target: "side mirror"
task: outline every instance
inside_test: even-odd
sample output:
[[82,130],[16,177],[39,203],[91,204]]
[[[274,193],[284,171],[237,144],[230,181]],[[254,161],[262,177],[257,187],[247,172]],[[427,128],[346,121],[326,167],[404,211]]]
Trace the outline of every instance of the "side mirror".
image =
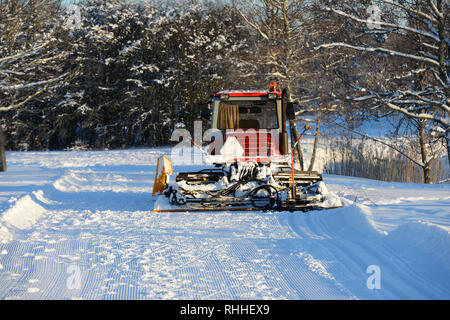
[[295,118],[295,113],[294,104],[291,102],[287,102],[286,107],[286,116],[288,120],[294,120]]
[[202,105],[202,110],[201,108],[200,117],[203,119],[201,120],[209,121],[211,116],[211,111],[209,107],[209,104],[206,104]]
[[200,119],[205,121],[209,121],[211,112],[210,109],[210,105],[208,102],[204,102],[202,103],[196,103],[195,106],[195,112]]

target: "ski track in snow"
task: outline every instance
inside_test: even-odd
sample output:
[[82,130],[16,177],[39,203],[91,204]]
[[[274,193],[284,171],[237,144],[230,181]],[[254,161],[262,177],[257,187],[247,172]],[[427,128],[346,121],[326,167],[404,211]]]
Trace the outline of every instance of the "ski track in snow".
[[[162,149],[92,152],[50,152],[8,153],[9,171],[0,177],[0,299],[450,299],[450,189],[448,185],[430,186],[380,182],[371,180],[336,176],[324,176],[330,190],[354,203],[340,209],[304,213],[270,212],[154,213],[152,191],[157,158],[168,151]],[[370,274],[365,271],[372,265],[379,266],[381,273],[381,289],[368,290],[366,282]],[[198,168],[178,165],[175,170],[194,170]]]

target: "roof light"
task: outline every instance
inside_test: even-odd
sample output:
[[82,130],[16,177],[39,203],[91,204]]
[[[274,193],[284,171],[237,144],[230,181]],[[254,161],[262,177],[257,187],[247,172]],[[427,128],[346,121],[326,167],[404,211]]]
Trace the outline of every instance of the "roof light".
[[228,95],[230,94],[220,94],[219,97],[221,100],[228,100],[230,96]]
[[268,99],[271,99],[272,100],[277,98],[277,94],[275,93],[268,93]]
[[277,83],[276,81],[272,81],[270,82],[269,91],[271,91],[272,92],[277,90]]

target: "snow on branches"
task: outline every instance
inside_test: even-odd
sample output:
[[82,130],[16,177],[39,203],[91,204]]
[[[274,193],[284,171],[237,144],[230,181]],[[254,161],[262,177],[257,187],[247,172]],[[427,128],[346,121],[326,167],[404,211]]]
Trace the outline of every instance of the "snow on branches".
[[[434,127],[442,128],[439,132],[446,142],[450,161],[450,82],[449,73],[450,63],[448,46],[449,42],[450,24],[449,7],[448,2],[440,0],[414,0],[408,1],[381,0],[372,2],[380,9],[381,13],[376,21],[371,20],[366,16],[362,15],[359,7],[350,5],[354,1],[348,1],[343,5],[338,1],[329,1],[323,10],[346,22],[356,24],[355,28],[363,28],[363,35],[341,41],[323,43],[315,47],[316,50],[346,50],[377,55],[384,59],[385,63],[398,66],[390,69],[392,74],[387,74],[384,65],[380,64],[379,69],[380,74],[386,73],[384,79],[372,87],[367,87],[352,94],[348,94],[346,98],[351,101],[370,101],[377,106],[383,106],[413,119],[432,122]],[[384,34],[383,41],[376,41],[371,30],[367,30],[371,25],[379,32]],[[364,96],[357,94],[364,90]]]
[[43,101],[45,93],[62,85],[69,73],[62,70],[62,62],[67,55],[61,48],[58,38],[59,27],[57,19],[59,10],[58,1],[48,0],[41,0],[30,2],[16,0],[9,2],[0,2],[0,19],[1,23],[0,34],[0,112],[6,112],[20,108],[32,100]]

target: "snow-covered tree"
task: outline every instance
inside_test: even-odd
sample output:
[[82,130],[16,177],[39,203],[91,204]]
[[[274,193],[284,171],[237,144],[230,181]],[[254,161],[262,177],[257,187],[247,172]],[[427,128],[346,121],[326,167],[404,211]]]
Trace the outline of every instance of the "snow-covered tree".
[[194,104],[207,101],[213,93],[225,88],[229,89],[234,86],[233,80],[241,70],[237,57],[248,49],[248,36],[243,31],[242,24],[239,18],[229,6],[205,1],[201,6],[197,5],[186,5],[178,10],[172,12],[173,17],[161,23],[162,27],[157,35],[152,35],[154,40],[162,43],[161,47],[154,45],[158,50],[159,61],[158,66],[160,79],[153,79],[158,85],[158,92],[165,96],[172,96],[168,100],[173,104],[166,107],[171,110],[171,118],[177,122],[185,122],[192,126],[194,119],[198,119],[200,110],[194,110]]
[[[327,104],[332,100],[327,92],[328,83],[326,78],[322,76],[325,69],[332,69],[333,65],[326,61],[321,53],[313,50],[314,44],[327,34],[323,28],[327,28],[330,34],[335,34],[333,30],[326,25],[318,14],[316,7],[320,1],[291,0],[279,0],[247,1],[233,0],[236,10],[248,25],[255,40],[255,54],[246,62],[254,67],[253,72],[247,76],[261,80],[278,80],[281,87],[287,89],[289,100],[297,100],[299,108],[296,113],[297,119],[290,122],[291,135],[294,142],[298,140],[299,134],[298,122],[303,120],[303,111],[307,110],[315,112],[321,104]],[[297,144],[295,151],[301,169],[304,169],[301,144]]]
[[241,52],[245,46],[245,38],[238,27],[239,19],[227,5],[204,1],[200,4],[187,4],[183,2],[163,1],[147,1],[133,2],[122,0],[85,0],[78,4],[80,19],[79,27],[71,31],[70,57],[68,61],[72,68],[80,69],[79,75],[72,81],[59,107],[64,111],[58,116],[54,132],[58,135],[62,145],[79,140],[93,147],[117,147],[135,145],[158,145],[167,143],[175,124],[180,121],[191,124],[199,112],[193,109],[194,103],[206,100],[214,92],[228,85],[239,69],[232,58]]
[[[76,78],[72,81],[59,106],[64,111],[59,115],[55,132],[59,136],[61,145],[72,144],[79,141],[92,147],[109,147],[114,148],[133,143],[133,132],[136,121],[136,107],[143,113],[139,99],[140,95],[138,91],[144,87],[138,77],[137,66],[141,65],[142,55],[142,39],[151,31],[152,23],[156,9],[153,3],[145,2],[138,3],[121,0],[108,1],[102,0],[84,0],[77,4],[80,20],[72,30],[69,45],[70,57],[67,61],[72,68],[78,68],[80,72]],[[70,128],[70,132],[63,131],[65,127]]]
[[[7,125],[22,112],[39,113],[39,104],[45,104],[52,92],[59,90],[69,75],[63,64],[66,54],[62,47],[59,35],[61,28],[59,19],[60,1],[56,0],[37,0],[33,1],[17,0],[0,1],[0,114],[2,118],[1,131],[5,130]],[[6,165],[3,160],[0,168],[6,170]],[[0,148],[4,153],[4,143]]]

